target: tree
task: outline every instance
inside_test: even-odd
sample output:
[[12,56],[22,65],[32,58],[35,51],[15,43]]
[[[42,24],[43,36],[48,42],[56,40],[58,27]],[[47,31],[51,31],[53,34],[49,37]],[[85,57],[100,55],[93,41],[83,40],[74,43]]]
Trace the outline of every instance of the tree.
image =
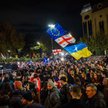
[[108,35],[106,35],[102,33],[99,34],[98,33],[95,39],[97,49],[99,53],[99,54],[103,55],[105,50],[107,50],[108,52]]
[[23,34],[19,33],[20,34],[17,33],[15,27],[13,26],[9,23],[0,23],[0,52],[4,54],[6,54],[9,49],[13,55],[18,53],[18,49],[22,49],[23,48],[25,43],[24,42],[24,38]]
[[50,52],[52,52],[52,48],[53,49],[61,48],[57,43],[48,36],[46,35],[42,36],[41,36],[39,40],[42,44],[43,43],[45,50],[45,51]]
[[108,35],[102,34],[104,33],[99,33],[99,35],[98,33],[96,37],[93,37],[89,39],[85,37],[81,38],[81,41],[85,42],[85,44],[86,42],[90,50],[91,51],[97,55],[103,55],[106,50],[108,53]]

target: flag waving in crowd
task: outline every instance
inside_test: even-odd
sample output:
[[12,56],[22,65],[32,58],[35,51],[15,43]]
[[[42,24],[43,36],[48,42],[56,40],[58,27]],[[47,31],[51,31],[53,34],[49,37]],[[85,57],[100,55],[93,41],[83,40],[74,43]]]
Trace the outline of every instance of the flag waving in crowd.
[[56,42],[70,54],[77,60],[78,60],[83,57],[85,58],[91,56],[92,54],[88,49],[86,44],[81,42],[82,43],[75,44],[76,40],[72,35],[62,28],[62,26],[57,23],[57,24],[54,25],[48,28],[47,32],[54,41]]
[[54,53],[52,54],[56,55],[61,53],[63,51],[60,49],[55,49],[51,51]]
[[74,58],[78,60],[79,59],[82,57],[86,58],[87,57],[91,56],[92,54],[88,49],[86,44],[81,42],[80,43],[73,45],[65,47],[64,49],[71,54]]
[[70,35],[72,34],[69,33],[67,34],[66,34],[54,40],[58,43],[58,44],[64,48],[65,47],[69,44],[75,43],[75,41],[76,41],[74,37]]

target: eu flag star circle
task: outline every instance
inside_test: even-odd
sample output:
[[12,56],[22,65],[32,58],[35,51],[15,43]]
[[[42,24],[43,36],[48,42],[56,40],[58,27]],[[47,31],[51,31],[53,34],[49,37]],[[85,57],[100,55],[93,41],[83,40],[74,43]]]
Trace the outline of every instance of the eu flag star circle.
[[50,29],[52,35],[55,36],[60,36],[60,31],[56,28],[52,28],[54,29]]

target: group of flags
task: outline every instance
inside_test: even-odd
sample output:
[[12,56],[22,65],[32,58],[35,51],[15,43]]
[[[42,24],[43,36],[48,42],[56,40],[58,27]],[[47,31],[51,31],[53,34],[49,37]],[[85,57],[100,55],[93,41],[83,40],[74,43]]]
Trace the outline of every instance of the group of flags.
[[48,28],[47,32],[54,41],[56,42],[70,54],[77,60],[78,60],[83,57],[85,58],[91,56],[92,54],[88,49],[86,44],[82,42],[78,43],[74,43],[76,42],[76,39],[69,33],[62,28],[62,26],[57,23],[58,24],[56,24],[53,26]]

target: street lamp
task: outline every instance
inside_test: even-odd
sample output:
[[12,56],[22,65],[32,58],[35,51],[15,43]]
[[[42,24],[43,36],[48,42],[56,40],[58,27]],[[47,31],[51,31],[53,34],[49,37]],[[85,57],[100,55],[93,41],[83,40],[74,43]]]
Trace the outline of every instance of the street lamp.
[[50,24],[47,26],[51,28],[51,29],[55,28],[55,25],[54,24]]
[[9,59],[10,57],[10,55],[11,51],[9,50],[7,50],[8,54]]
[[[55,25],[54,24],[50,24],[48,25],[49,29],[54,29],[55,27]],[[53,39],[51,37],[51,40],[52,50],[53,52]]]
[[40,45],[40,42],[37,42],[38,45]]

